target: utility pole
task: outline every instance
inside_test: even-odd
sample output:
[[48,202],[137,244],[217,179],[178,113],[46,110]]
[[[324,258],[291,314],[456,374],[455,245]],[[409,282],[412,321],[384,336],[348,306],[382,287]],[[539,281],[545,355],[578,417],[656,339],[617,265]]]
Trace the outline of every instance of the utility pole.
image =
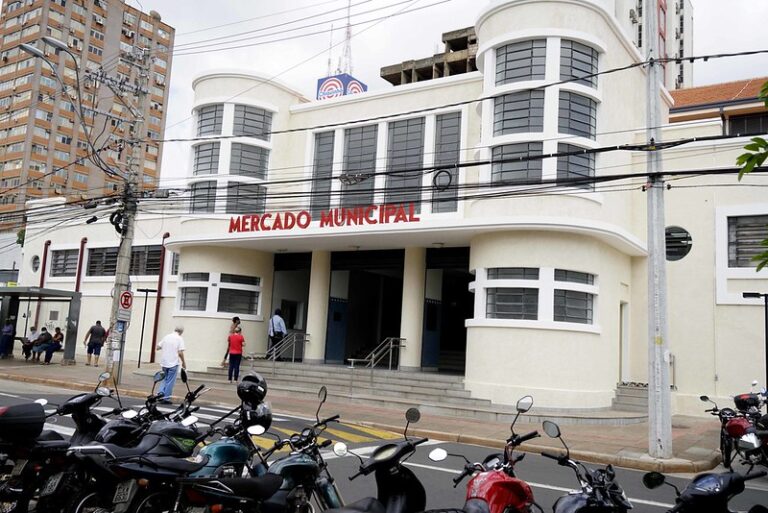
[[134,118],[130,143],[132,147],[127,160],[128,169],[123,197],[122,221],[115,224],[121,235],[121,239],[116,264],[115,282],[112,294],[112,304],[107,345],[106,371],[111,373],[116,384],[120,382],[120,375],[115,373],[115,363],[122,363],[125,357],[124,343],[129,319],[120,319],[120,298],[122,293],[130,289],[130,272],[135,220],[138,204],[138,185],[139,167],[142,161],[142,145],[144,122],[144,108],[148,92],[147,88],[149,73],[149,50],[134,46],[133,51],[129,58],[133,65],[138,71],[135,85],[128,84],[107,76],[100,70],[95,80],[104,82],[114,92],[116,97],[124,98],[126,90],[131,90],[135,99],[135,106],[128,105]]
[[[648,337],[649,455],[656,458],[672,458],[671,398],[669,368],[669,345],[667,337],[667,297],[664,198],[664,183],[662,177],[662,164],[660,151],[652,150],[647,153],[647,170],[648,174],[647,195],[648,285]],[[664,56],[664,49],[658,47],[660,42],[658,22],[659,0],[644,0],[646,57],[649,62],[647,77],[647,138],[651,144],[661,142],[661,111],[660,100],[663,75],[662,64],[656,61]]]

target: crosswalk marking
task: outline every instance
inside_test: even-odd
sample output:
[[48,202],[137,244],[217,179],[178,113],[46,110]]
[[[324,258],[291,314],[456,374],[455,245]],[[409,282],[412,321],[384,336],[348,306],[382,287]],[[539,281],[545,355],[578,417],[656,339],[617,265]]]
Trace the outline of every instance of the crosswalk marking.
[[[275,427],[271,429],[284,433],[290,436],[297,433],[297,432],[298,431],[289,429]],[[329,439],[322,437],[317,437],[317,443],[319,444],[323,443]]]
[[371,435],[375,438],[382,439],[394,439],[401,438],[401,435],[392,432],[354,424],[341,423],[341,425],[347,428],[352,429]]
[[344,439],[354,443],[372,442],[374,439],[369,437],[355,434],[330,428],[326,428],[324,432],[328,433],[340,439]]

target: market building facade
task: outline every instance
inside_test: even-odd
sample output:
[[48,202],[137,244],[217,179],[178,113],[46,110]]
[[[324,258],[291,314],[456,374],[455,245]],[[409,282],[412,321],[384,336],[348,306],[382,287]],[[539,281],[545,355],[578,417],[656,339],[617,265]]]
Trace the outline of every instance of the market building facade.
[[[629,177],[645,170],[645,153],[625,151],[584,152],[610,146],[645,142],[644,68],[600,74],[644,59],[616,12],[621,1],[511,0],[491,3],[474,25],[476,70],[338,98],[310,101],[288,86],[255,72],[209,72],[194,81],[196,127],[189,159],[189,194],[143,203],[131,272],[134,288],[160,289],[152,322],[153,337],[184,324],[189,366],[199,369],[220,362],[230,317],[241,317],[250,350],[265,351],[270,313],[280,307],[290,331],[306,334],[302,361],[338,365],[364,356],[388,337],[405,341],[396,361],[401,371],[460,371],[472,396],[507,405],[529,392],[544,409],[610,408],[619,383],[647,381],[647,258],[644,179]],[[738,183],[735,176],[697,176],[698,169],[731,168],[747,137],[687,145],[664,152],[665,170],[690,171],[690,178],[669,182],[667,218],[675,260],[668,262],[671,360],[676,412],[697,413],[701,393],[720,398],[740,391],[765,374],[759,309],[736,292],[765,286],[765,278],[743,257],[732,262],[724,254],[755,251],[754,243],[741,238],[736,217],[768,215],[758,188],[721,186]],[[29,228],[20,283],[75,288],[83,293],[81,324],[107,318],[119,236],[104,218],[92,224],[56,228],[37,223]],[[722,134],[727,121],[694,106],[688,116],[664,127],[665,140]],[[138,356],[138,322],[134,312],[126,358]],[[664,90],[665,107],[674,109],[674,98]],[[145,357],[154,342],[145,334]],[[745,178],[746,183],[763,183],[758,176]]]

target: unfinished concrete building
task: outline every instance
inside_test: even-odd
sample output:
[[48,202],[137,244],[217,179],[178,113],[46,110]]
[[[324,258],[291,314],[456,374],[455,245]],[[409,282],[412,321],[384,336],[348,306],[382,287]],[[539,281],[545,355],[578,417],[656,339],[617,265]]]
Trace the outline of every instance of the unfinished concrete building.
[[404,61],[400,64],[386,66],[381,68],[380,76],[384,79],[396,86],[409,83],[418,82],[476,71],[477,38],[474,27],[465,28],[443,33],[442,40],[445,46],[445,51],[428,58]]

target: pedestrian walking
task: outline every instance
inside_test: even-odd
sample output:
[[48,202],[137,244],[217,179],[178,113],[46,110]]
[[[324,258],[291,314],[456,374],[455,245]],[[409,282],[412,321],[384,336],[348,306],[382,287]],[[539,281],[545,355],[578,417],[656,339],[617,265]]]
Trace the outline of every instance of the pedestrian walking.
[[274,315],[270,319],[268,331],[268,351],[283,339],[287,331],[285,323],[281,315],[283,314],[279,308],[274,311]]
[[34,326],[30,328],[30,331],[26,338],[22,342],[22,349],[25,359],[25,361],[29,361],[32,354],[32,350],[40,334]]
[[63,345],[64,335],[60,328],[61,327],[56,327],[53,335],[52,340],[45,352],[44,364],[49,365],[51,361],[54,352],[62,350]]
[[83,343],[87,350],[87,357],[86,366],[91,366],[91,357],[94,356],[93,366],[98,366],[99,357],[103,345],[105,341],[107,332],[102,326],[100,320],[97,320],[95,325],[90,328],[86,334]]
[[[235,333],[235,329],[240,327],[241,322],[240,317],[236,316],[232,318],[232,322],[230,326],[228,336]],[[224,357],[221,364],[222,368],[227,366],[227,360],[229,353],[229,339],[227,339],[227,344],[225,352]]]
[[0,358],[6,358],[13,354],[13,346],[15,334],[15,327],[13,321],[8,318],[0,333]]
[[238,381],[239,377],[239,371],[245,343],[240,326],[236,326],[232,334],[229,335],[228,340],[229,367],[228,372],[228,377],[229,383],[232,383],[234,376],[234,381]]
[[52,335],[46,330],[48,328],[42,327],[39,335],[36,340],[31,350],[32,354],[32,362],[40,362],[40,358],[41,354],[47,350],[51,344],[53,340]]
[[170,399],[180,364],[184,368],[186,368],[186,363],[184,357],[185,344],[182,336],[184,328],[178,325],[173,332],[165,336],[156,347],[162,351],[161,358],[161,366],[165,374],[165,377],[160,387],[159,393],[161,393],[163,398],[160,402],[167,404],[171,403]]

